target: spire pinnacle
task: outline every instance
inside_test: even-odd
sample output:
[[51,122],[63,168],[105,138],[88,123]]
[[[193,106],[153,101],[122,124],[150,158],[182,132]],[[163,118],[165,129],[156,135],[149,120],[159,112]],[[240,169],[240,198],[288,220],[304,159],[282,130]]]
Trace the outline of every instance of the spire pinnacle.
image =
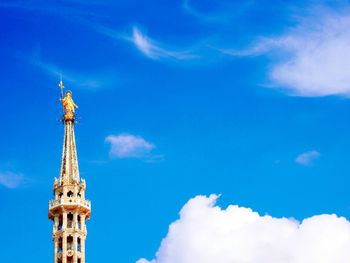
[[65,184],[78,183],[80,182],[77,156],[74,130],[75,116],[75,109],[79,107],[73,102],[72,96],[72,91],[66,91],[63,98],[63,90],[64,86],[61,78],[59,84],[60,89],[61,87],[61,92],[62,96],[60,100],[62,104],[64,111],[63,120],[65,128],[64,135],[63,154],[62,159],[62,163],[60,177],[61,183]]
[[63,91],[64,87],[62,79],[62,76],[61,78],[58,86],[60,87],[61,91]]
[[70,121],[74,122],[75,118],[75,109],[79,107],[74,103],[74,102],[72,98],[72,92],[68,90],[65,94],[65,96],[63,96],[63,92],[64,86],[62,80],[62,78],[59,83],[59,86],[61,90],[61,96],[60,100],[62,104],[63,108],[65,112],[63,118],[64,121]]
[[62,185],[69,184],[79,184],[80,180],[78,162],[76,147],[75,137],[74,130],[74,125],[73,121],[65,121],[64,141],[63,146],[62,161],[60,175],[60,180]]
[[86,185],[85,180],[81,179],[80,180],[74,128],[75,121],[74,116],[74,111],[77,107],[72,100],[72,92],[67,91],[63,97],[63,90],[64,86],[61,78],[59,85],[61,92],[61,102],[65,112],[63,116],[64,132],[62,159],[60,174],[60,178],[54,180],[53,191],[54,189],[54,199],[49,202],[49,210],[48,217],[54,222],[53,226],[52,237],[54,244],[54,263],[85,263],[85,243],[87,234],[86,221],[90,218],[91,208],[91,202],[85,199],[85,193]]

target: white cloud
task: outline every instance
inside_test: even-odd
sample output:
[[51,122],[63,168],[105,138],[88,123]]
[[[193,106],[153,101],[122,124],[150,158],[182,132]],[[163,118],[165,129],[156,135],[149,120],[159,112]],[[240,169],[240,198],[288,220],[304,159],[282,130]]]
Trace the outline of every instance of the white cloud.
[[127,41],[137,48],[137,50],[147,57],[153,60],[159,60],[164,59],[178,61],[193,59],[199,57],[195,53],[193,48],[185,50],[179,50],[178,48],[170,47],[159,42],[151,38],[145,33],[141,31],[138,27],[134,26],[132,30],[131,34],[126,34],[116,30],[106,27],[99,25],[93,25],[94,29],[98,32],[112,39],[117,40],[125,40]]
[[314,161],[320,157],[320,153],[318,151],[314,150],[313,150],[301,154],[296,157],[295,162],[301,165],[308,166],[312,165]]
[[150,157],[150,153],[155,147],[155,145],[147,141],[141,137],[129,134],[122,134],[118,135],[111,135],[106,137],[105,141],[111,144],[110,153],[110,157],[123,158],[137,158]]
[[136,46],[138,50],[142,52],[143,54],[152,59],[168,58],[170,59],[181,60],[193,58],[193,54],[192,56],[190,51],[175,51],[169,48],[166,48],[162,45],[156,41],[150,38],[145,34],[138,28],[133,26],[132,37],[128,39]]
[[191,3],[190,5],[190,0],[184,0],[182,4],[182,8],[189,14],[195,17],[204,22],[227,22],[227,18],[224,15],[220,14],[206,14],[199,11],[192,7]]
[[163,240],[154,260],[139,259],[136,263],[345,263],[350,262],[350,222],[344,218],[333,215],[321,215],[308,218],[300,223],[293,219],[281,218],[275,218],[267,215],[262,216],[248,208],[231,205],[225,209],[215,206],[217,195],[211,195],[210,197],[198,196],[190,200],[182,209],[180,213],[180,219],[170,225],[167,236]]
[[68,84],[67,86],[73,87],[72,86],[84,89],[95,90],[102,88],[105,88],[117,85],[119,81],[116,75],[112,70],[100,69],[97,71],[84,73],[67,69],[67,67],[60,67],[54,64],[48,62],[41,58],[41,49],[39,44],[35,50],[32,54],[24,54],[18,51],[13,51],[13,55],[15,58],[39,69],[46,74],[53,77],[58,81],[62,75],[64,83]]
[[184,0],[182,4],[183,10],[188,14],[196,18],[200,21],[204,23],[217,23],[224,24],[228,23],[234,19],[241,16],[250,8],[255,4],[255,0],[237,1],[219,1],[215,2],[216,6],[215,11],[211,11],[206,13],[199,10],[195,8],[191,4],[191,0]]
[[23,182],[24,176],[21,174],[8,171],[0,171],[0,184],[8,188],[12,188],[10,189],[16,188],[22,184]]
[[264,38],[257,41],[250,49],[241,51],[229,50],[223,52],[238,56],[251,56],[268,53],[271,55],[278,55],[273,57],[276,62],[270,69],[269,75],[274,85],[288,90],[292,95],[301,96],[322,96],[333,95],[350,96],[350,90],[350,16],[348,12],[338,13],[323,9],[317,8],[312,10],[313,15],[302,18],[298,17],[297,24],[281,36],[270,38]]
[[[53,14],[54,15],[61,16],[66,19],[71,19],[73,16],[75,21],[80,17],[95,16],[95,12],[90,12],[83,8],[78,8],[74,7],[71,3],[65,3],[66,1],[55,2],[43,1],[33,1],[21,0],[17,1],[15,0],[5,1],[4,0],[0,2],[0,8],[7,8],[20,9],[28,11],[43,13]],[[96,5],[100,1],[82,1],[78,0],[80,1],[75,1],[76,4],[87,5]]]

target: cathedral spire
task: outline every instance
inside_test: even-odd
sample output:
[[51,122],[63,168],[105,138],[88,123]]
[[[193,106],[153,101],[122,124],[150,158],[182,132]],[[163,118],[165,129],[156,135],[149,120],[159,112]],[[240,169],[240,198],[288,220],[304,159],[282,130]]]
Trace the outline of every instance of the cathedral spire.
[[78,162],[77,157],[75,137],[74,130],[74,122],[69,120],[70,121],[64,121],[65,128],[64,135],[64,139],[62,157],[62,161],[60,175],[59,179],[61,184],[79,184],[80,179],[79,174]]
[[65,94],[65,97],[63,97],[63,93],[64,85],[61,79],[59,86],[61,89],[61,100],[64,111],[63,120],[65,128],[62,158],[62,162],[60,176],[60,184],[78,184],[80,180],[79,176],[79,172],[77,156],[74,130],[75,116],[75,108],[79,108],[74,102],[72,98],[72,92],[68,90]]
[[61,79],[59,86],[61,89],[61,100],[64,111],[62,120],[64,124],[64,138],[61,169],[59,179],[55,179],[54,184],[54,200],[49,201],[49,217],[54,223],[52,236],[54,243],[54,263],[85,263],[85,243],[87,232],[85,222],[90,218],[91,206],[90,201],[85,199],[85,191],[86,187],[85,180],[80,180],[74,131],[75,117],[75,110],[77,107],[72,98],[72,92],[68,90],[63,98],[63,84]]

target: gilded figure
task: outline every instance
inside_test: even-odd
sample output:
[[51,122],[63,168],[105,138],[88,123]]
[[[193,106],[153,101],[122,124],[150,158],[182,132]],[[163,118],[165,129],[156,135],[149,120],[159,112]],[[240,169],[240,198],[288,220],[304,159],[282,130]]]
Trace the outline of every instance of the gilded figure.
[[64,116],[65,120],[70,120],[74,119],[74,113],[76,108],[78,108],[78,107],[74,102],[72,98],[72,93],[71,91],[67,91],[64,98],[61,99],[62,105],[65,111],[65,115]]

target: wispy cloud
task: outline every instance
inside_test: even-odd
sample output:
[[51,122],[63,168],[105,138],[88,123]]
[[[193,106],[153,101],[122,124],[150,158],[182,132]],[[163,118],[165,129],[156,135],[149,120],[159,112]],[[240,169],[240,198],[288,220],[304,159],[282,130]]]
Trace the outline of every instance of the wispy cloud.
[[168,47],[149,37],[136,26],[132,30],[132,36],[128,38],[135,46],[142,53],[149,58],[154,59],[160,59],[165,58],[177,60],[184,60],[194,58],[194,55],[189,51],[178,51]]
[[188,201],[180,213],[180,218],[169,226],[168,234],[162,241],[154,259],[152,260],[140,259],[136,263],[191,263],[195,262],[208,263],[230,263],[234,262],[255,263],[259,262],[302,263],[308,262],[329,263],[350,262],[350,255],[348,247],[350,246],[350,223],[346,218],[327,214],[319,215],[307,218],[300,222],[294,219],[278,218],[267,215],[261,215],[249,208],[229,205],[225,210],[215,204],[217,198],[216,194],[209,197],[198,196]]
[[16,0],[6,1],[0,1],[0,8],[16,9],[20,9],[31,12],[61,16],[67,19],[71,19],[73,15],[74,19],[76,19],[80,17],[83,18],[87,16],[94,17],[98,15],[94,12],[90,11],[85,7],[100,5],[102,1],[93,1],[89,0],[85,1],[78,0],[70,1],[52,1],[38,0],[34,1],[26,0]]
[[157,58],[161,55],[163,54],[167,54],[168,52],[152,43],[153,41],[147,37],[148,36],[142,34],[138,28],[134,27],[133,29],[133,33],[132,40],[136,47],[143,53],[147,56],[151,58]]
[[328,9],[314,8],[311,16],[297,18],[297,25],[280,36],[269,38],[262,38],[258,39],[257,43],[245,50],[224,50],[225,53],[237,56],[253,56],[265,54],[270,55],[274,63],[269,72],[269,76],[273,86],[287,89],[291,95],[302,96],[321,96],[334,95],[349,96],[350,94],[350,25],[350,16],[348,12],[334,11]]
[[109,70],[100,71],[91,73],[92,72],[83,73],[72,70],[64,66],[58,66],[52,63],[46,62],[41,57],[40,47],[36,51],[29,55],[18,52],[13,52],[15,57],[20,60],[33,66],[38,68],[45,73],[53,77],[57,80],[62,76],[64,81],[75,87],[80,88],[86,89],[95,90],[102,88],[106,88],[117,85],[118,81],[119,81],[117,75]]
[[152,158],[151,151],[156,148],[154,144],[145,140],[144,138],[130,134],[121,134],[117,135],[110,135],[106,137],[105,141],[110,143],[111,148],[109,153],[111,157],[116,158],[145,158],[149,161],[152,161],[153,157]]
[[121,32],[110,28],[98,25],[93,25],[94,29],[98,32],[118,41],[123,40],[127,41],[133,45],[139,51],[144,55],[149,58],[153,60],[160,60],[164,59],[176,61],[187,60],[197,58],[197,56],[192,48],[181,50],[176,48],[170,47],[155,40],[149,37],[146,33],[142,32],[140,28],[136,26],[132,27],[131,34],[126,34]]
[[249,47],[244,49],[226,48],[218,48],[219,51],[225,54],[240,57],[251,57],[263,55],[268,54],[274,51],[273,49],[277,47],[281,47],[287,44],[285,39],[281,38],[276,38],[258,37],[253,45],[249,46]]
[[[27,10],[25,11],[41,12],[45,14],[52,14],[62,16],[62,18],[76,22],[99,33],[119,41],[127,41],[133,45],[140,52],[147,57],[154,60],[183,61],[198,58],[198,55],[195,51],[196,47],[191,47],[179,48],[172,45],[168,45],[150,37],[137,26],[133,27],[130,33],[125,33],[117,29],[117,30],[103,26],[99,21],[104,20],[95,18],[102,18],[97,14],[91,11],[91,6],[96,5],[101,5],[108,8],[108,4],[99,3],[98,1],[84,1],[76,0],[69,4],[65,2],[54,4],[39,0],[33,3],[26,1],[11,1],[0,3],[0,8],[13,8]],[[39,67],[57,75],[58,68],[51,64],[45,63],[42,61],[36,61],[32,64],[39,66]],[[84,85],[94,88],[100,85],[95,81],[87,81]],[[70,79],[77,78],[77,73],[72,77],[73,73],[66,74]],[[110,2],[110,6],[116,6],[111,3]]]
[[190,0],[184,0],[182,4],[182,9],[183,7],[184,11],[193,16],[197,18],[202,21],[207,22],[226,22],[227,19],[221,15],[217,14],[213,14],[209,15],[210,14],[206,14],[197,10],[191,5]]
[[296,163],[301,165],[308,166],[312,165],[314,161],[320,157],[320,153],[318,151],[314,150],[313,150],[301,154],[296,157],[295,161]]
[[20,173],[17,173],[9,171],[0,171],[0,185],[2,185],[8,188],[13,189],[18,187],[23,183],[24,179],[24,175]]
[[250,0],[234,2],[219,1],[215,2],[219,7],[219,10],[214,11],[206,13],[198,10],[192,5],[190,0],[184,0],[182,4],[183,10],[190,15],[196,18],[200,21],[204,23],[227,23],[231,21],[235,18],[238,17],[244,13],[253,5],[255,1],[250,1]]

